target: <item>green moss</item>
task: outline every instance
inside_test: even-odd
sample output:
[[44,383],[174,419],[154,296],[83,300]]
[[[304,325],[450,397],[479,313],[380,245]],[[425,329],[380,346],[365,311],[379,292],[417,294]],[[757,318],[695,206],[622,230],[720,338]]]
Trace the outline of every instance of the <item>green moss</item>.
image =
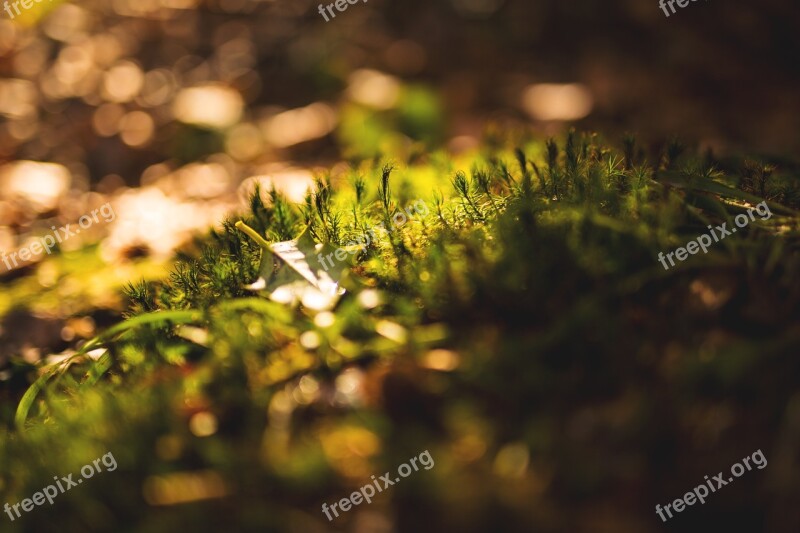
[[[665,465],[681,464],[678,490],[688,487],[709,470],[709,448],[698,447],[696,438],[671,441],[710,409],[737,419],[745,451],[770,446],[795,385],[798,305],[797,201],[790,186],[798,177],[782,174],[763,180],[749,166],[721,173],[704,160],[672,149],[648,165],[630,145],[620,153],[592,136],[571,134],[559,143],[519,143],[524,149],[500,149],[450,161],[437,155],[409,166],[362,165],[334,185],[324,180],[302,206],[291,205],[274,193],[269,206],[256,198],[242,220],[270,242],[295,237],[308,224],[317,241],[338,247],[421,198],[430,209],[360,252],[345,284],[348,291],[332,314],[292,308],[250,294],[244,287],[256,279],[261,247],[233,227],[237,216],[207,237],[198,253],[180,258],[168,279],[129,286],[130,320],[91,344],[106,354],[96,362],[79,351],[70,367],[53,376],[31,404],[24,426],[0,438],[1,474],[7,501],[18,501],[47,483],[50,477],[113,450],[121,467],[64,497],[69,503],[25,515],[23,527],[46,528],[57,520],[60,530],[162,531],[176,523],[207,531],[290,530],[311,522],[325,523],[319,508],[428,448],[437,466],[397,485],[374,509],[392,508],[403,530],[413,529],[420,508],[435,528],[471,530],[473,524],[503,523],[509,531],[549,522],[548,531],[568,530],[572,509],[585,507],[586,496],[641,499],[643,521],[653,513],[646,493],[631,496],[630,486],[658,488]],[[681,246],[760,199],[766,196],[773,214],[665,272],[656,255]],[[214,492],[210,480],[199,484],[217,496],[201,503],[169,506],[170,491],[147,491],[177,473],[211,470],[225,480],[225,490]],[[67,441],[71,452],[69,464],[52,453]],[[672,442],[668,458],[663,458],[665,440]],[[513,485],[522,498],[501,489]]]

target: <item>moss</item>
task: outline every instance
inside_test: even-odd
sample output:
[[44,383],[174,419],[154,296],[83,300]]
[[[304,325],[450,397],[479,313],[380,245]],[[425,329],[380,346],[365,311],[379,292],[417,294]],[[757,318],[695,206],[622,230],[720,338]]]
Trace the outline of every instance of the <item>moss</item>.
[[[269,206],[255,196],[249,211],[205,237],[197,253],[181,256],[168,279],[130,285],[128,319],[76,353],[70,366],[59,366],[32,402],[22,427],[0,438],[0,474],[7,501],[15,502],[44,486],[54,474],[74,470],[108,450],[116,454],[120,470],[84,484],[50,509],[30,513],[11,526],[38,531],[56,524],[63,531],[163,531],[177,523],[203,531],[291,530],[324,527],[320,503],[337,500],[369,480],[428,448],[437,465],[399,484],[372,505],[380,513],[391,509],[399,531],[478,530],[489,523],[517,532],[535,525],[546,532],[576,528],[573,516],[593,513],[589,497],[635,511],[603,518],[609,530],[621,530],[635,519],[652,524],[652,503],[682,493],[715,467],[720,470],[741,457],[720,457],[713,444],[724,436],[742,454],[774,445],[798,367],[798,225],[796,196],[787,192],[798,177],[771,168],[771,179],[750,162],[728,172],[674,144],[647,159],[628,138],[620,151],[591,136],[572,133],[558,143],[524,143],[447,161],[435,156],[408,166],[363,163],[334,184],[324,178],[302,206],[291,205],[274,192]],[[339,247],[421,198],[430,209],[360,251],[344,285],[348,290],[333,313],[284,306],[246,291],[257,275],[261,247],[233,227],[240,218],[271,242],[296,237],[307,224],[318,242]],[[665,272],[656,255],[688,242],[764,197],[769,200],[773,218],[756,221],[711,249]],[[732,484],[731,498],[708,501],[704,512],[723,519],[739,491],[751,493],[755,484]],[[174,505],[180,474],[196,474],[196,503]],[[738,512],[762,513],[763,499],[751,497]],[[69,445],[69,461],[53,452]],[[336,522],[351,525],[355,511]],[[705,416],[719,423],[696,425]]]

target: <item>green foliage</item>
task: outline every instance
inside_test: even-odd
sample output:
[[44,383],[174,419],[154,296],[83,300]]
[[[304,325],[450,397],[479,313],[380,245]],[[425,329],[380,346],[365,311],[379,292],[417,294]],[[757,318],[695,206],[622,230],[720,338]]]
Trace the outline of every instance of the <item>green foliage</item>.
[[[518,146],[452,163],[455,170],[420,188],[405,183],[430,174],[430,165],[400,169],[388,164],[358,167],[339,189],[324,176],[302,206],[292,205],[272,190],[266,203],[257,189],[242,220],[270,242],[294,239],[307,223],[316,241],[338,247],[382,223],[388,230],[357,255],[345,296],[332,314],[290,308],[251,294],[243,287],[255,280],[261,255],[258,245],[235,230],[232,218],[180,257],[167,280],[129,284],[127,319],[44,372],[19,406],[17,431],[0,439],[5,500],[17,502],[47,483],[50,477],[113,450],[121,470],[85,484],[61,506],[26,514],[23,527],[44,530],[58,517],[59,531],[78,531],[89,522],[98,530],[162,531],[175,522],[203,531],[291,530],[307,523],[324,524],[318,504],[344,496],[371,474],[382,473],[427,447],[437,467],[399,486],[376,509],[392,504],[404,530],[432,530],[415,519],[418,506],[431,510],[434,529],[476,531],[485,523],[507,523],[510,531],[555,516],[547,531],[569,530],[569,509],[587,496],[623,492],[649,511],[652,500],[628,492],[628,483],[659,488],[665,466],[682,461],[686,468],[670,479],[678,494],[709,470],[709,451],[684,438],[664,457],[662,436],[677,434],[709,408],[736,414],[761,440],[779,434],[779,413],[796,387],[787,377],[798,371],[796,319],[800,305],[796,177],[765,164],[742,163],[738,172],[722,172],[720,162],[694,156],[676,142],[648,159],[629,136],[619,152],[592,136],[570,132],[563,141]],[[665,272],[655,256],[685,243],[766,197],[774,217],[755,221],[709,251]],[[226,480],[227,493],[202,503],[152,508],[152,501],[169,497],[142,489],[178,472],[214,470]],[[415,193],[429,208],[400,225],[393,222]],[[509,499],[494,507],[492,494],[511,482],[527,497]],[[217,426],[207,435],[194,416],[209,412]],[[59,463],[52,453],[69,438],[70,460]],[[769,444],[747,437],[744,453]],[[451,517],[467,508],[472,525]]]

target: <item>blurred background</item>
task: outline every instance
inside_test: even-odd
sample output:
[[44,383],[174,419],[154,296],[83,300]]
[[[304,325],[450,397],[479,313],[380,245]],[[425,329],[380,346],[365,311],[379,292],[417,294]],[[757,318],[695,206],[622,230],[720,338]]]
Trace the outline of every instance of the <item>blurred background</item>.
[[[713,2],[694,2],[668,19],[654,2],[450,0],[357,3],[328,23],[317,13],[318,2],[232,0],[201,2],[196,0],[90,1],[72,4],[55,0],[38,4],[13,20],[4,12],[0,24],[0,159],[3,163],[4,201],[18,189],[13,171],[24,160],[53,162],[68,172],[48,166],[48,190],[112,193],[122,188],[153,184],[191,162],[202,162],[177,180],[183,193],[213,198],[251,175],[275,173],[267,165],[328,164],[349,157],[370,157],[413,142],[440,143],[457,151],[478,142],[487,122],[528,124],[549,133],[568,121],[613,135],[631,131],[653,141],[673,135],[720,149],[732,147],[782,153],[800,148],[794,117],[800,107],[797,28],[800,11],[789,1],[770,0],[721,5]],[[9,204],[3,204],[3,226],[14,225]],[[401,136],[381,137],[380,128],[396,130]]]
[[[676,137],[722,153],[738,149],[783,156],[800,148],[797,122],[800,82],[798,25],[800,10],[789,0],[732,3],[694,2],[667,18],[654,1],[458,0],[361,1],[326,23],[314,1],[192,0],[126,0],[73,2],[42,2],[12,20],[5,11],[0,18],[0,250],[15,249],[36,220],[47,216],[67,223],[109,197],[120,198],[119,247],[141,244],[156,252],[168,251],[189,229],[206,226],[239,200],[242,185],[254,178],[276,183],[294,198],[301,197],[315,166],[386,155],[414,158],[437,146],[457,153],[475,146],[491,128],[529,127],[553,135],[569,124],[599,131],[616,140],[629,131],[654,144]],[[158,230],[164,217],[182,219],[169,236]]]

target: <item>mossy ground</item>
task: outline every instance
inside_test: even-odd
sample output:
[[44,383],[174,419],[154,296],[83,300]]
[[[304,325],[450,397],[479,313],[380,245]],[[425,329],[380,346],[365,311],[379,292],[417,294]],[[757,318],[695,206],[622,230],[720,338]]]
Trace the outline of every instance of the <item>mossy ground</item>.
[[[484,151],[454,160],[438,153],[409,164],[362,163],[335,180],[323,175],[304,205],[291,205],[275,193],[254,200],[242,219],[271,241],[292,239],[309,223],[317,240],[341,246],[421,197],[431,213],[408,223],[358,255],[345,286],[349,290],[332,314],[282,306],[245,290],[256,277],[261,249],[233,227],[238,215],[182,253],[168,279],[130,284],[128,320],[72,355],[69,362],[41,369],[43,386],[17,429],[5,407],[6,434],[0,437],[0,486],[5,501],[14,503],[109,451],[120,465],[12,523],[4,522],[3,530],[24,531],[377,531],[387,521],[399,531],[657,531],[662,525],[653,510],[759,448],[771,462],[767,470],[749,474],[685,517],[672,521],[676,530],[756,531],[769,520],[775,531],[791,531],[798,519],[780,514],[797,504],[797,477],[770,483],[767,474],[798,470],[798,460],[777,455],[795,439],[799,329],[798,178],[796,168],[692,154],[676,144],[648,154],[629,139],[617,150],[590,135],[571,134],[558,142],[488,142]],[[320,510],[321,503],[336,501],[427,448],[436,467],[414,474],[369,505],[362,505],[329,524]],[[682,245],[765,198],[773,214],[665,272],[656,256]],[[211,498],[173,505],[186,492]]]

